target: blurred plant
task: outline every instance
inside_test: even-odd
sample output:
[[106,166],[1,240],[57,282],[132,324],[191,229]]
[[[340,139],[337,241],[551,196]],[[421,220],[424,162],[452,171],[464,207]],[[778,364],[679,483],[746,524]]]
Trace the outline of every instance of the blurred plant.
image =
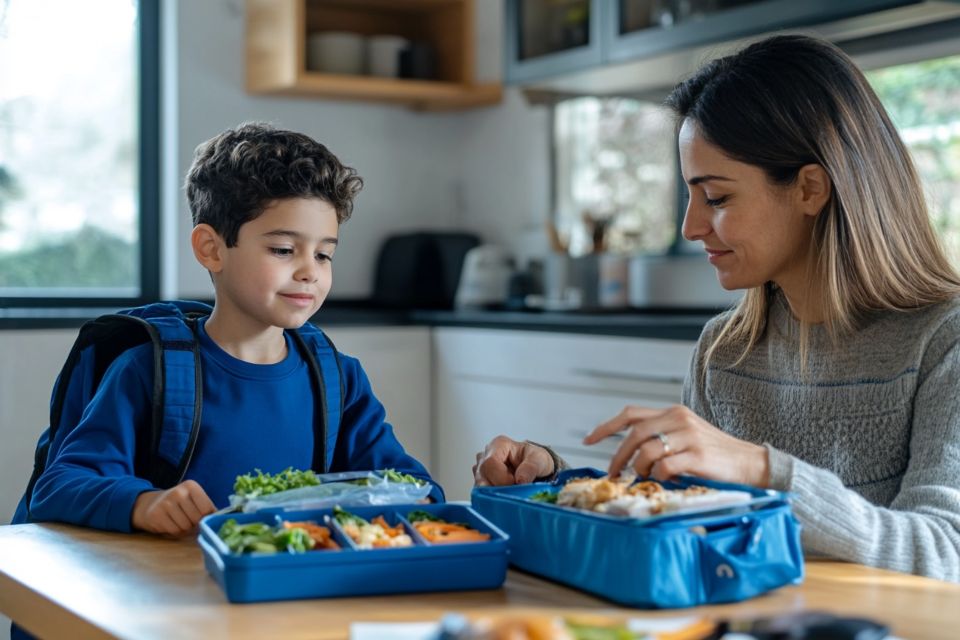
[[960,114],[956,107],[960,102],[960,55],[868,71],[866,75],[897,126],[913,157],[924,184],[932,221],[954,265],[960,268]]
[[[572,237],[571,252],[578,255],[602,248],[607,251],[622,253],[635,252],[661,253],[669,247],[675,236],[676,194],[676,168],[675,145],[672,121],[662,106],[627,98],[591,98],[575,99],[556,105],[556,129],[558,226],[570,232]],[[602,241],[598,242],[597,233],[602,234]]]
[[8,202],[21,198],[23,195],[23,190],[16,178],[5,166],[0,165],[0,230],[4,229],[3,213]]

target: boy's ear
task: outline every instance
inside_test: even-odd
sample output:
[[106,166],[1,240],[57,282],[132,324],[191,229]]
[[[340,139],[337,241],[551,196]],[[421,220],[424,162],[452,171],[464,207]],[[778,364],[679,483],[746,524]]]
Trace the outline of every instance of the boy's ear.
[[221,237],[209,224],[202,223],[195,226],[191,234],[191,243],[194,254],[199,263],[211,273],[217,273],[222,269],[223,255],[226,247]]
[[818,164],[809,164],[802,167],[798,172],[797,185],[799,192],[799,196],[805,215],[816,216],[823,210],[829,199],[832,191],[832,182],[830,177],[822,166]]

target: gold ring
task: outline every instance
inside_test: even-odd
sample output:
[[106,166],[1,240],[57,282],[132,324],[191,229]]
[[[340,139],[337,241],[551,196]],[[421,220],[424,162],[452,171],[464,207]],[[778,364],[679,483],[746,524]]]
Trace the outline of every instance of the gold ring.
[[661,443],[663,447],[664,454],[665,456],[670,455],[671,449],[667,435],[662,432],[658,432],[654,435]]

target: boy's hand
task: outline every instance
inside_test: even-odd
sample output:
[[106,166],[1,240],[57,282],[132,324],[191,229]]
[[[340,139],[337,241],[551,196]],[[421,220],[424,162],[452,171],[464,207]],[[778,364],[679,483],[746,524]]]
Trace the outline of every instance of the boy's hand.
[[529,442],[518,442],[504,435],[500,435],[492,440],[483,451],[477,454],[473,471],[476,486],[525,484],[550,475],[554,472],[554,460],[546,449]]
[[200,485],[192,480],[187,480],[166,491],[150,491],[140,494],[135,501],[131,518],[133,527],[140,530],[175,537],[181,537],[195,533],[198,524],[202,517],[216,511],[215,506]]

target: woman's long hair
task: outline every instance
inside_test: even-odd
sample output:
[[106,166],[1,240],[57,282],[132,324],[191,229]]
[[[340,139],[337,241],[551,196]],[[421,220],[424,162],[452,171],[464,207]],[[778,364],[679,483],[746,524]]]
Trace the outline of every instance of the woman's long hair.
[[[910,155],[882,104],[855,63],[835,45],[806,36],[782,35],[759,41],[732,55],[709,62],[692,77],[678,84],[666,101],[678,117],[678,125],[689,119],[705,139],[732,159],[762,168],[772,185],[792,185],[803,165],[820,164],[832,180],[831,196],[813,224],[808,298],[820,304],[827,332],[834,340],[855,329],[863,313],[873,310],[907,310],[946,300],[960,292],[960,278],[946,257],[928,217],[922,186]],[[741,361],[764,334],[773,288],[769,283],[748,290],[708,349],[707,359],[723,344],[745,344]],[[810,324],[801,321],[800,345],[801,362],[805,364]]]

